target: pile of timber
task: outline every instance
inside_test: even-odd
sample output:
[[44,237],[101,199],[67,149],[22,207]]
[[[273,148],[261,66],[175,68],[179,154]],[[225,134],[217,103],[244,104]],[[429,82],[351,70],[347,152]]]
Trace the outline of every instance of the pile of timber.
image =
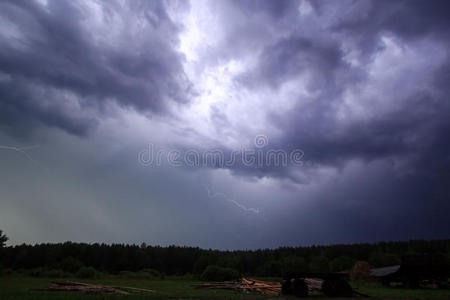
[[130,291],[149,292],[154,293],[155,291],[147,289],[136,288],[132,287],[116,286],[112,286],[92,284],[83,283],[79,282],[74,282],[67,281],[63,282],[52,282],[52,285],[46,288],[34,289],[41,291],[74,291],[90,293],[104,293],[125,294],[129,294]]
[[197,285],[196,288],[203,289],[225,289],[239,291],[247,293],[255,292],[267,295],[274,295],[274,296],[279,294],[281,290],[281,283],[277,282],[269,282],[257,280],[249,278],[241,278],[240,280],[232,281],[216,282],[207,284]]

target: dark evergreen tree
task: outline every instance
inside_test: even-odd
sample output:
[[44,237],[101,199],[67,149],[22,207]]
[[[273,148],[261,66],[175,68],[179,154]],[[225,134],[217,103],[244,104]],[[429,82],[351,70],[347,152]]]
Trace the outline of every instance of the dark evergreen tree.
[[0,248],[4,247],[7,241],[8,241],[8,237],[5,235],[4,235],[2,230],[0,230]]

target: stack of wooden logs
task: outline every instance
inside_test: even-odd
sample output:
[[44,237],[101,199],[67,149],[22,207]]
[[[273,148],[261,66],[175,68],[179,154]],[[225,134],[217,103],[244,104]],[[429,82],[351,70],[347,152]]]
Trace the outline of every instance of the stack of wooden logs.
[[257,280],[249,278],[243,278],[236,281],[231,281],[217,282],[208,284],[204,284],[196,286],[197,288],[202,289],[225,289],[245,292],[246,293],[255,292],[268,295],[278,295],[281,290],[281,283],[277,282],[269,282]]
[[147,289],[136,288],[132,287],[114,286],[91,284],[76,282],[64,281],[66,282],[52,282],[52,285],[46,288],[35,289],[37,290],[44,291],[76,291],[90,293],[106,293],[125,294],[129,294],[129,291],[133,291],[148,292],[154,293],[155,291]]

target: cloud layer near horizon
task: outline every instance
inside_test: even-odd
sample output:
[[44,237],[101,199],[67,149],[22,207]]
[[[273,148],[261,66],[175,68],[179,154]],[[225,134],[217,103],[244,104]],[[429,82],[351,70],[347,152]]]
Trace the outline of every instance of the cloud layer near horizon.
[[[444,238],[449,236],[450,191],[447,186],[450,175],[449,29],[449,4],[445,1],[352,1],[337,3],[330,1],[225,1],[109,2],[49,1],[5,1],[0,4],[0,130],[1,198],[0,225],[16,243],[66,240],[198,245],[204,247],[235,248],[419,238]],[[161,148],[200,152],[216,149],[229,158],[236,149],[302,151],[304,164],[252,165],[237,163],[224,166],[211,163],[195,167],[146,166],[139,163],[138,154],[150,143]],[[268,144],[260,148],[253,144],[256,135],[268,136]],[[39,147],[21,150],[31,144]]]

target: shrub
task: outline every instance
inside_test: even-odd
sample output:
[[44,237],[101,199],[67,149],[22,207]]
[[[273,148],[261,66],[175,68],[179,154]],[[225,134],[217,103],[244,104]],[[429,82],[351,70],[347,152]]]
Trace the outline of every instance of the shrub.
[[232,280],[237,279],[241,277],[238,271],[235,270],[231,268],[221,267],[214,265],[209,265],[201,275],[201,280],[208,281],[219,281]]
[[374,252],[370,254],[369,259],[370,264],[375,267],[383,267],[388,266],[397,265],[401,264],[401,260],[400,257],[394,254],[388,253],[378,252]]
[[24,270],[24,274],[34,277],[43,278],[47,277],[52,278],[64,278],[71,277],[72,274],[59,269],[39,268],[31,268],[33,269]]
[[151,277],[157,278],[161,277],[161,273],[157,270],[156,269],[146,268],[147,269],[143,269],[139,272],[143,272],[146,273]]
[[4,269],[3,268],[3,272],[2,270],[4,276],[13,275],[14,273],[14,271],[12,269],[8,268]]
[[309,265],[309,268],[311,272],[328,272],[329,270],[328,261],[327,257],[323,256],[313,256]]
[[353,267],[354,261],[353,259],[347,256],[342,256],[334,259],[329,263],[330,269],[330,271],[334,272],[347,271],[351,269]]
[[19,270],[22,272],[26,275],[34,277],[44,277],[44,274],[46,270],[45,268],[33,268],[29,269]]
[[207,266],[211,265],[215,265],[216,260],[212,256],[208,255],[204,256],[200,256],[195,263],[193,268],[193,272],[196,274],[200,274],[199,275],[203,273]]
[[281,265],[280,261],[275,260],[271,260],[266,262],[261,266],[256,269],[256,273],[258,276],[273,277],[277,277],[281,276]]
[[81,267],[77,273],[77,277],[82,278],[93,278],[95,277],[97,272],[96,271],[93,267]]
[[282,276],[286,278],[302,277],[301,276],[302,274],[308,272],[309,270],[308,266],[305,261],[303,257],[293,256],[289,256],[282,259]]
[[118,274],[119,277],[127,278],[131,278],[133,276],[134,272],[125,270],[124,271],[120,271]]
[[64,278],[71,277],[72,274],[67,272],[62,271],[64,270],[54,269],[50,269],[44,272],[42,277],[59,278]]
[[62,261],[60,265],[62,270],[66,271],[67,272],[74,273],[74,274],[78,272],[80,268],[84,266],[82,262],[79,260],[72,257],[67,257]]

